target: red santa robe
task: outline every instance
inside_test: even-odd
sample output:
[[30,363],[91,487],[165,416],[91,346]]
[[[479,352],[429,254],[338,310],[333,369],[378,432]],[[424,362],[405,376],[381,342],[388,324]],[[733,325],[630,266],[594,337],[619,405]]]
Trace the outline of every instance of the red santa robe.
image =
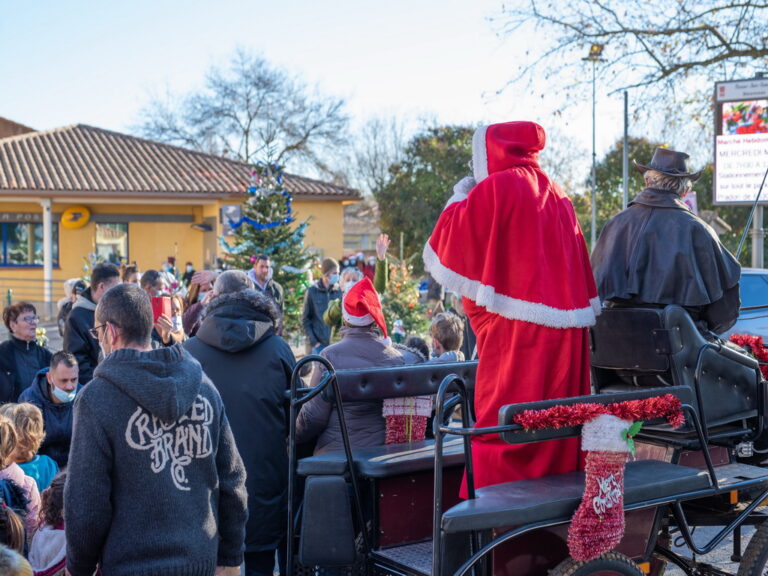
[[[476,336],[479,359],[475,393],[475,409],[478,427],[497,426],[499,407],[508,404],[590,394],[588,331],[600,309],[585,241],[570,200],[539,166],[536,157],[545,144],[544,128],[532,122],[512,122],[479,128],[473,140],[474,187],[466,191],[468,178],[458,184],[423,251],[426,269],[445,288],[463,295],[464,307]],[[515,446],[504,443],[496,434],[473,438],[473,455],[476,487],[573,471],[579,467],[579,440],[573,439]]]

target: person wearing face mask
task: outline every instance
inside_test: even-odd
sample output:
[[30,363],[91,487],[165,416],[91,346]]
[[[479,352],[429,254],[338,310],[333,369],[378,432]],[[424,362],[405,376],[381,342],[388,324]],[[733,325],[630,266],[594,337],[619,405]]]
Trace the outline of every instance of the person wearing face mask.
[[194,278],[185,298],[182,316],[182,326],[185,334],[191,339],[195,335],[200,325],[201,319],[205,306],[212,295],[212,285],[210,280],[202,280]]
[[9,339],[0,345],[0,403],[9,402],[15,402],[21,392],[31,385],[37,372],[42,368],[48,365],[52,354],[46,347],[37,345],[36,332],[39,320],[34,305],[24,302],[19,302],[8,307],[3,310],[3,321],[9,333]]
[[77,359],[68,352],[60,351],[53,355],[50,361],[50,366],[39,371],[33,383],[19,398],[19,402],[27,402],[38,407],[42,412],[45,431],[45,436],[38,452],[53,459],[60,469],[67,466],[72,433],[73,402],[82,387],[79,381],[79,369]]
[[189,288],[192,281],[192,277],[194,276],[195,270],[194,266],[192,262],[186,262],[185,270],[182,278],[182,282],[185,287]]
[[[172,318],[163,314],[158,319],[152,331],[151,336],[153,343],[157,346],[170,346],[184,339],[183,330],[177,332]],[[156,270],[148,270],[141,276],[140,285],[141,289],[151,298],[165,295],[166,286],[165,281],[161,273]]]
[[306,291],[302,316],[302,323],[305,333],[308,346],[313,353],[319,353],[322,349],[330,344],[331,328],[323,320],[323,316],[331,301],[341,297],[341,291],[339,287],[339,264],[334,258],[327,258],[322,261],[321,268],[322,276]]

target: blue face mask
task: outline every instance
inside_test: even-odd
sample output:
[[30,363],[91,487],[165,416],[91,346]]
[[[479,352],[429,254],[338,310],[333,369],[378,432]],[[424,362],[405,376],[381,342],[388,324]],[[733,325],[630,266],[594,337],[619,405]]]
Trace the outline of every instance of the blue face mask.
[[62,390],[55,386],[51,386],[53,396],[59,401],[63,403],[70,403],[75,400],[76,393],[74,389],[72,392],[67,392]]
[[340,277],[338,273],[336,274],[331,274],[329,278],[329,281],[331,285],[336,284],[339,282]]

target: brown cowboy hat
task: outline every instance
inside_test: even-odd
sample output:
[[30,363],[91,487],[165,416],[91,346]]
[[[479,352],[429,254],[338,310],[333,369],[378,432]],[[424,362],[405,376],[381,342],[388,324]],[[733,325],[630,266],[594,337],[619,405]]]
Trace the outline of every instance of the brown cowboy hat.
[[695,182],[701,175],[702,171],[691,173],[689,166],[689,155],[685,153],[663,148],[656,148],[651,161],[648,165],[643,165],[634,160],[633,161],[635,167],[640,173],[644,173],[648,170],[653,170],[672,177],[686,177]]

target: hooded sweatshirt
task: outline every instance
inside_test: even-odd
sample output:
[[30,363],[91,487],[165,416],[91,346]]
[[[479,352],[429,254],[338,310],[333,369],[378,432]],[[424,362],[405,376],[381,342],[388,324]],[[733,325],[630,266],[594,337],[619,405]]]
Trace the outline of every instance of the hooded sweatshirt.
[[185,342],[184,346],[202,365],[218,390],[226,407],[233,433],[246,468],[249,518],[246,530],[246,552],[257,552],[275,549],[285,534],[288,465],[286,439],[288,435],[285,394],[290,385],[290,379],[295,360],[289,345],[275,333],[276,309],[268,296],[254,289],[222,295],[212,300],[207,308],[196,337]]
[[91,576],[99,563],[103,573],[115,576],[211,576],[217,566],[238,566],[241,562],[246,513],[245,474],[220,397],[198,364],[180,345],[148,351],[121,349],[109,354],[96,369],[93,380],[76,396],[73,433],[65,495],[67,531],[67,566],[72,576]]
[[[37,406],[42,411],[45,430],[45,436],[38,452],[51,458],[62,468],[66,467],[68,460],[72,431],[73,403],[56,403],[51,399],[50,386],[47,379],[49,368],[45,368],[38,373],[32,385],[19,396],[19,402],[28,402]],[[82,390],[82,385],[78,384],[76,388],[76,395]]]

